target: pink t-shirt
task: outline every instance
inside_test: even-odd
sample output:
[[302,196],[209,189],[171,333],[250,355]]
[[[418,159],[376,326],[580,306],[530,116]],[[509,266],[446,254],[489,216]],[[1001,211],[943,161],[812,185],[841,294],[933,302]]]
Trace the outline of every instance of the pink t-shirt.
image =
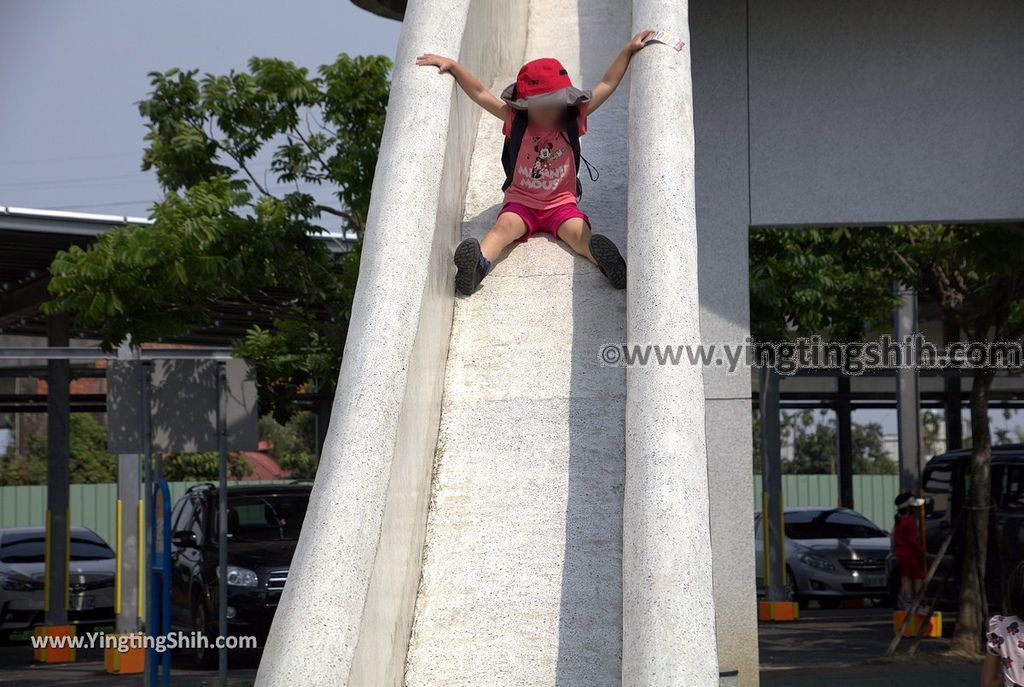
[[[528,124],[524,134],[513,173],[511,186],[505,191],[504,203],[515,202],[531,208],[545,210],[576,201],[576,180],[577,172],[573,154],[563,127],[550,130],[539,130]],[[586,134],[587,124],[586,103],[578,106],[579,115],[577,120],[580,136]],[[502,131],[505,136],[509,136],[515,113],[515,109],[509,108],[505,118]]]

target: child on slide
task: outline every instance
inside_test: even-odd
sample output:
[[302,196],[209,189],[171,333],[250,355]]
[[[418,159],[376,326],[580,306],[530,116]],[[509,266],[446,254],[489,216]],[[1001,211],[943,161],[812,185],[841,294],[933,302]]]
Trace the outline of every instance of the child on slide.
[[465,295],[472,294],[503,250],[514,241],[527,239],[537,232],[545,232],[563,241],[575,252],[596,265],[616,289],[624,289],[626,285],[626,265],[618,249],[610,239],[600,234],[592,234],[589,219],[577,206],[580,194],[578,178],[579,137],[587,132],[587,117],[605,102],[621,82],[633,56],[654,32],[649,30],[638,33],[628,42],[591,93],[573,87],[567,72],[557,60],[549,58],[536,59],[523,65],[514,84],[509,85],[497,99],[481,82],[453,59],[426,53],[417,59],[418,66],[436,66],[441,73],[451,73],[464,92],[483,109],[502,120],[505,143],[503,157],[506,173],[504,202],[496,221],[479,243],[475,238],[464,239],[456,249],[454,259],[457,269],[455,283],[457,291]]

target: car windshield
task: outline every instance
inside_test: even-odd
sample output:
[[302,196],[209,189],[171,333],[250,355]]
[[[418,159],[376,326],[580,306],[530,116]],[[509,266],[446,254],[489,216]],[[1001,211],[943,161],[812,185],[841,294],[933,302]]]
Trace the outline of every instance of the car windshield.
[[[45,539],[41,536],[31,536],[12,540],[5,540],[0,550],[0,562],[7,563],[45,563]],[[107,560],[115,557],[114,553],[102,540],[85,535],[81,536],[76,534],[71,537],[70,546],[70,560],[77,561]]]
[[792,511],[785,513],[785,533],[787,538],[796,540],[819,539],[848,539],[886,537],[886,533],[866,518],[854,512],[833,509],[827,510]]
[[[294,494],[280,494],[228,496],[228,536],[232,542],[260,542],[280,540],[294,540],[298,537],[308,504],[309,492]],[[214,518],[214,535],[217,535],[216,518]]]

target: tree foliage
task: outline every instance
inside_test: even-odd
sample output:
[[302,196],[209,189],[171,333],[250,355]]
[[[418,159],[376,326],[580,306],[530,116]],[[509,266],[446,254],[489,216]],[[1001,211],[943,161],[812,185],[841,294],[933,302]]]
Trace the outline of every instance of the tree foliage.
[[[164,479],[172,481],[184,481],[188,482],[203,481],[216,481],[219,476],[219,457],[216,451],[190,454],[178,454],[163,456],[161,468]],[[227,472],[229,479],[237,480],[244,479],[252,474],[251,467],[239,453],[228,453]]]
[[750,233],[750,290],[751,334],[756,342],[779,342],[816,335],[838,341],[854,341],[873,328],[887,326],[896,300],[891,294],[889,265],[880,256],[880,249],[892,234],[886,228],[800,228],[796,229],[757,229]]
[[[143,170],[154,170],[166,195],[152,207],[153,225],[120,227],[106,233],[89,249],[74,247],[58,255],[52,266],[50,312],[71,311],[81,327],[98,332],[105,347],[113,348],[129,336],[136,344],[179,335],[216,324],[217,314],[227,306],[270,324],[252,328],[234,343],[237,353],[255,365],[261,384],[261,407],[286,418],[299,389],[331,391],[339,368],[357,273],[359,251],[388,94],[390,62],[386,57],[341,57],[315,74],[284,60],[252,58],[248,71],[217,75],[178,70],[150,73],[152,92],[138,107],[147,124]],[[358,239],[344,251],[333,251],[322,233],[346,231]]]
[[287,470],[292,479],[312,479],[316,474],[316,435],[315,416],[309,412],[302,412],[294,415],[283,426],[272,417],[264,416],[260,421],[260,435],[268,444],[267,451],[283,469]]
[[[939,225],[894,226],[894,236],[887,251],[897,276],[939,306],[945,319],[957,325],[968,341],[977,343],[1020,342],[1024,336],[1024,239],[1021,226]],[[972,457],[969,471],[965,531],[957,623],[953,641],[954,649],[977,653],[987,605],[984,591],[991,501],[991,455],[992,439],[989,412],[989,398],[996,371],[993,365],[973,367],[973,382],[970,396]]]
[[[92,415],[84,413],[73,413],[70,417],[70,481],[77,484],[90,483],[108,483],[116,480],[117,460],[115,455],[107,451],[107,433],[105,425]],[[22,456],[10,450],[6,456],[0,457],[0,485],[35,485],[47,483],[48,443],[45,431],[34,434],[28,438],[26,454]]]
[[[838,474],[838,432],[836,418],[823,412],[816,413],[810,409],[802,409],[794,412],[783,411],[780,426],[782,443],[792,447],[792,455],[782,462],[782,473],[787,474]],[[875,422],[863,424],[854,422],[851,429],[854,472],[858,474],[897,474],[897,464],[885,450],[883,426]],[[759,431],[759,417],[755,412],[753,440],[754,472],[760,474],[761,466]]]

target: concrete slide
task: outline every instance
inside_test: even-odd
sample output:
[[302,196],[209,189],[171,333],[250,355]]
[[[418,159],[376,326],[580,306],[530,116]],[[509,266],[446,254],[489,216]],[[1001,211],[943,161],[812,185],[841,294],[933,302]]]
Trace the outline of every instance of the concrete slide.
[[545,237],[512,247],[471,298],[453,297],[451,251],[462,237],[484,235],[501,203],[500,122],[469,103],[448,77],[412,64],[426,50],[456,56],[497,92],[513,79],[520,62],[540,56],[558,57],[579,87],[592,88],[632,32],[649,25],[686,36],[686,3],[652,0],[411,0],[404,24],[350,333],[329,438],[288,583],[260,666],[257,685],[718,685],[700,369],[631,370],[602,363],[602,346],[633,340],[698,340],[688,57],[660,45],[644,51],[634,61],[634,76],[591,119],[583,154],[601,171],[598,183],[585,182],[582,207],[598,230],[626,249],[628,226],[629,291],[614,291],[595,267]]

